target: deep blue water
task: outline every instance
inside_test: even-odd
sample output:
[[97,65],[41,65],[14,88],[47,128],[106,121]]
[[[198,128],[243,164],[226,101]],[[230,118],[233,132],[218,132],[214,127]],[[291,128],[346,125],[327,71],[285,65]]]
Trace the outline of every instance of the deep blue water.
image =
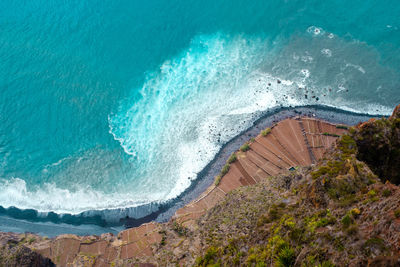
[[23,1],[1,0],[0,9],[0,206],[49,212],[75,214],[95,210],[114,210],[108,214],[110,220],[127,215],[140,217],[157,208],[156,204],[140,210],[133,207],[162,202],[175,197],[185,190],[225,143],[249,126],[266,111],[274,107],[319,104],[362,113],[387,115],[400,100],[400,6],[397,1],[285,1],[189,0],[147,1],[127,0],[99,1],[75,0],[63,1],[35,0]]

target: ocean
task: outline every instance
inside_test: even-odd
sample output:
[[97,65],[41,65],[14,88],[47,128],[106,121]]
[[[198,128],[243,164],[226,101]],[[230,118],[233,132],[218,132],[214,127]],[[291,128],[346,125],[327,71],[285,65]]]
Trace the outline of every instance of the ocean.
[[365,114],[388,115],[400,99],[400,6],[397,1],[303,1],[285,0],[254,1],[134,0],[95,1],[79,0],[60,1],[44,0],[1,0],[0,8],[0,213],[17,219],[76,223],[93,216],[100,219],[86,219],[89,224],[100,221],[102,225],[118,225],[125,216],[140,218],[158,210],[159,206],[180,196],[197,178],[200,171],[213,159],[222,146],[272,109],[298,106],[317,105]]

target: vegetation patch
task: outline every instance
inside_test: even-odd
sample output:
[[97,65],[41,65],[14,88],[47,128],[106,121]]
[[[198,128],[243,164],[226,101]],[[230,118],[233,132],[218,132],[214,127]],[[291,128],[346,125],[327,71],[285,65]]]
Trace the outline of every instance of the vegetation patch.
[[346,233],[349,235],[353,235],[357,233],[358,231],[358,226],[356,224],[352,224],[346,229]]
[[295,251],[291,248],[288,246],[284,246],[278,253],[278,254],[276,257],[275,265],[279,267],[289,267],[294,266],[294,265],[296,258]]
[[386,251],[387,249],[386,245],[384,240],[378,237],[373,237],[369,239],[363,244],[362,249],[367,256],[369,256],[373,253],[372,252],[382,251]]
[[215,186],[218,186],[220,183],[222,178],[221,175],[217,175],[215,178],[215,183],[214,181]]
[[247,143],[243,144],[240,148],[240,149],[242,152],[246,152],[246,151],[250,150],[250,145]]
[[232,153],[230,157],[228,158],[227,163],[230,164],[231,164],[237,160],[237,157],[235,153]]
[[332,225],[336,223],[336,219],[331,213],[329,209],[328,209],[315,213],[313,216],[305,218],[305,222],[307,226],[307,230],[311,232],[314,232],[317,228],[324,227],[328,225]]
[[225,164],[223,168],[221,169],[220,176],[222,177],[226,174],[227,174],[230,168],[230,164],[226,163],[228,164]]
[[160,242],[160,246],[164,246],[166,243],[167,236],[166,235],[166,231],[164,230],[160,230],[159,233],[162,237],[161,241]]
[[341,129],[347,129],[345,130],[349,129],[349,127],[345,125],[336,125],[336,128]]
[[347,214],[342,218],[341,222],[344,228],[348,228],[353,222],[353,221],[352,217],[348,214]]
[[394,211],[394,215],[396,218],[400,218],[400,209],[398,209]]
[[391,194],[391,190],[387,189],[384,189],[382,192],[382,196],[387,197],[389,197]]
[[323,135],[326,136],[336,137],[340,137],[341,136],[333,133],[324,132]]
[[220,257],[221,251],[220,249],[213,246],[212,246],[208,248],[203,256],[196,259],[196,266],[220,266],[221,262],[220,261]]
[[173,223],[172,229],[180,236],[186,236],[188,232],[188,229],[182,225],[175,221]]
[[269,134],[271,133],[271,128],[266,128],[266,129],[261,131],[261,135],[264,137],[265,137]]
[[258,226],[261,226],[266,224],[277,220],[280,219],[283,214],[284,211],[283,210],[286,205],[283,202],[279,204],[274,204],[270,206],[268,213],[265,215],[261,215],[257,223]]

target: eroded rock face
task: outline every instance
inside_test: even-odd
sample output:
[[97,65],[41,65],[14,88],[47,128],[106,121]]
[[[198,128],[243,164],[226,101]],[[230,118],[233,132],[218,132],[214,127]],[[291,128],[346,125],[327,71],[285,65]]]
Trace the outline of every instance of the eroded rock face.
[[357,131],[353,134],[357,144],[358,150],[357,158],[362,161],[366,162],[374,172],[376,174],[384,181],[388,180],[393,183],[399,185],[400,183],[400,172],[398,172],[398,166],[400,166],[400,104],[394,111],[392,116],[388,119],[372,120],[359,126]]
[[10,233],[0,233],[0,266],[35,267],[35,266],[39,267],[55,266],[51,260],[32,250],[23,244],[31,242],[21,235],[14,234]]

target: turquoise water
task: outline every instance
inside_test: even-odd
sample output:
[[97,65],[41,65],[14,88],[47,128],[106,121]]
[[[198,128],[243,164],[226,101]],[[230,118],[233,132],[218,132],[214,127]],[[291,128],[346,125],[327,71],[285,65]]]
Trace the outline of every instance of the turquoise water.
[[368,114],[388,114],[400,100],[400,6],[397,1],[249,1],[174,1],[96,1],[2,0],[0,6],[0,204],[4,208],[34,209],[45,216],[48,212],[89,215],[98,214],[111,221],[125,216],[141,217],[157,209],[157,204],[173,199],[185,190],[225,143],[249,126],[267,111],[278,106],[312,105],[317,104]]

